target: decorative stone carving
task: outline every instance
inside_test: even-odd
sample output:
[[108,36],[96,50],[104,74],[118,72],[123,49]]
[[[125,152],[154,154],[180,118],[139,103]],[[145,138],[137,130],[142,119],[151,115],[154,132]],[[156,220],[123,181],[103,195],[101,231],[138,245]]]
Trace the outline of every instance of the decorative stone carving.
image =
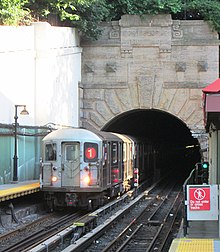
[[186,63],[184,62],[177,62],[175,68],[177,73],[178,72],[185,72],[186,70]]
[[207,72],[208,68],[208,63],[205,61],[199,61],[197,65],[198,69],[198,72]]
[[84,65],[84,69],[85,73],[93,73],[94,71],[94,65],[92,64],[88,64],[88,63]]
[[124,58],[132,58],[133,56],[133,50],[132,49],[128,49],[122,48],[121,51],[121,57]]
[[112,23],[112,29],[109,33],[109,39],[119,39],[120,37],[120,28],[118,24],[118,22],[114,21],[112,21],[111,25]]
[[159,50],[160,53],[171,53],[171,48],[160,47]]
[[114,63],[107,63],[106,66],[106,72],[116,72],[117,68],[116,69],[116,64]]
[[119,30],[113,30],[109,32],[109,38],[112,39],[119,39],[120,38],[120,34]]
[[180,25],[180,21],[178,20],[174,21],[173,20],[172,33],[172,37],[175,38],[182,38],[183,36],[183,32]]

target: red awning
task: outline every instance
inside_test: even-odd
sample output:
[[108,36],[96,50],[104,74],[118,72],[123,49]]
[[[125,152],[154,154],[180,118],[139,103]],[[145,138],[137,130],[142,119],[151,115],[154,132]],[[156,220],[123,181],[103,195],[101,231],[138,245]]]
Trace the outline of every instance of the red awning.
[[205,93],[215,93],[220,92],[220,78],[218,79],[203,89],[201,90]]

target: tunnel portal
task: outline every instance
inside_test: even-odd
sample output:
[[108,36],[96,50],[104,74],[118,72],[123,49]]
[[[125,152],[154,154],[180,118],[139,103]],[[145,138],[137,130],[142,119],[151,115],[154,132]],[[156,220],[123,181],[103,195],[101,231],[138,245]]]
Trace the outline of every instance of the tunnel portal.
[[200,146],[197,139],[192,137],[192,135],[186,124],[173,115],[163,111],[152,109],[137,109],[126,112],[116,117],[105,125],[101,130],[106,131],[115,132],[132,136],[148,142],[152,145],[153,151],[153,166],[151,161],[151,167],[145,167],[146,172],[153,174],[156,176],[165,174],[169,171],[179,169],[179,171],[187,176],[191,170],[195,167],[195,164],[201,160],[200,150]]

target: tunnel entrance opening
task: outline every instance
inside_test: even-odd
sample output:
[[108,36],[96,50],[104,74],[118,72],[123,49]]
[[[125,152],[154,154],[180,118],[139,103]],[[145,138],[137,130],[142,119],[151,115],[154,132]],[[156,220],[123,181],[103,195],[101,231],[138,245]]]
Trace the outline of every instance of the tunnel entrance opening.
[[123,134],[130,135],[149,142],[152,144],[154,152],[154,163],[153,167],[146,167],[146,172],[149,172],[149,169],[153,169],[153,173],[155,177],[162,176],[171,170],[178,170],[182,175],[182,171],[187,176],[192,169],[195,168],[195,164],[201,160],[200,147],[197,139],[192,137],[190,130],[185,123],[178,118],[166,112],[158,110],[152,109],[147,110],[143,109],[135,109],[122,114],[116,117],[105,125],[102,129],[104,131],[115,132]]

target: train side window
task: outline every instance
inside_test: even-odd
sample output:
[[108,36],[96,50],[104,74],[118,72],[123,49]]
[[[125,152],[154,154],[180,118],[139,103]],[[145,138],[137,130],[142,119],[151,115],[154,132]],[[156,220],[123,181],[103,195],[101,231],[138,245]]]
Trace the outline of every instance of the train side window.
[[45,147],[45,161],[56,161],[56,158],[57,148],[56,144],[46,144]]
[[123,143],[123,161],[125,162],[127,159],[127,143]]
[[111,152],[112,156],[111,154],[112,158],[112,163],[113,165],[118,163],[118,146],[117,142],[113,142],[112,145],[112,154]]
[[104,166],[107,162],[108,156],[108,150],[107,145],[105,142],[103,145],[103,164]]

